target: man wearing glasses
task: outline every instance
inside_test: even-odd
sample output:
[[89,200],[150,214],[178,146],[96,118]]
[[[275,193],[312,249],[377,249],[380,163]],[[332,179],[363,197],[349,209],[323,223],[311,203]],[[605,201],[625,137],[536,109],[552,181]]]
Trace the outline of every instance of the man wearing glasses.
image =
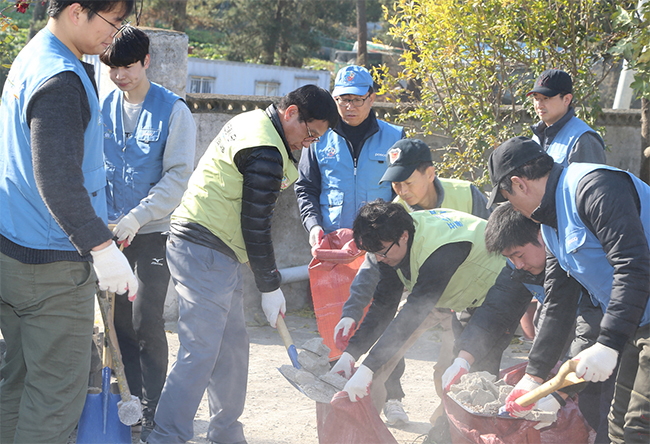
[[292,152],[306,147],[338,122],[335,102],[328,92],[314,85],[306,85],[292,92],[265,110],[256,110],[237,115],[226,124],[205,152],[193,174],[179,206],[172,214],[171,233],[167,242],[167,259],[179,302],[178,332],[181,345],[176,362],[166,380],[155,415],[155,428],[146,441],[150,443],[188,442],[193,436],[193,419],[206,389],[212,414],[207,434],[209,442],[228,444],[245,443],[243,425],[237,420],[243,412],[247,383],[249,344],[244,317],[241,266],[248,262],[253,273],[257,287],[262,294],[262,308],[271,326],[275,328],[278,316],[284,314],[286,307],[275,259],[271,231],[273,211],[280,191],[289,187],[298,176]]
[[97,288],[127,295],[133,300],[139,286],[126,258],[117,248],[108,229],[103,161],[103,127],[92,65],[79,62],[83,54],[100,54],[111,44],[116,29],[133,8],[133,0],[109,1],[74,1],[49,0],[47,25],[22,49],[13,64],[4,87],[0,108],[0,163],[2,171],[0,187],[0,324],[7,348],[0,389],[0,442],[33,443],[65,443],[80,418],[87,392],[94,313],[94,298]]
[[[319,243],[323,235],[344,228],[351,228],[355,217],[360,207],[367,202],[380,198],[389,201],[393,195],[389,182],[379,183],[388,165],[387,153],[394,143],[405,137],[403,128],[377,119],[372,107],[376,96],[373,89],[373,80],[369,71],[364,67],[353,65],[340,69],[336,77],[333,94],[341,120],[338,125],[323,136],[321,140],[302,150],[299,166],[299,178],[294,185],[303,225],[309,234],[309,243],[313,247]],[[401,403],[403,395],[400,386],[391,399],[391,410],[386,412],[389,423],[407,422],[408,418]],[[379,276],[376,271],[370,278],[374,287]],[[331,331],[321,331],[322,336],[331,336]]]
[[[331,372],[341,373],[349,380],[344,389],[353,403],[367,395],[370,387],[373,391],[372,399],[378,410],[383,405],[387,395],[385,383],[406,352],[423,332],[439,321],[435,308],[451,309],[458,312],[480,306],[490,291],[503,291],[495,283],[505,264],[504,258],[487,252],[484,240],[485,220],[463,212],[446,209],[438,209],[409,213],[402,205],[377,200],[363,206],[354,222],[354,238],[358,247],[374,255],[379,263],[380,279],[374,292],[372,303],[360,327],[351,339],[345,351],[356,359],[370,349],[367,356],[353,375],[354,360],[334,367]],[[405,304],[395,317],[404,286],[410,291]],[[499,359],[504,346],[500,342],[492,345],[495,353]],[[493,354],[491,349],[486,355]]]

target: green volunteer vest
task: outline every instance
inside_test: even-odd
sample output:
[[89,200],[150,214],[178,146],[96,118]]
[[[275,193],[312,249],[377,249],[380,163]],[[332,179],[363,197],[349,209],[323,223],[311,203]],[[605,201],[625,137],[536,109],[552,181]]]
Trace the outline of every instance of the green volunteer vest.
[[232,249],[241,263],[247,262],[248,258],[240,224],[242,200],[243,178],[234,161],[235,153],[247,148],[263,146],[275,146],[282,155],[284,176],[281,187],[282,191],[289,186],[298,178],[298,170],[289,158],[283,140],[263,110],[255,110],[238,115],[230,120],[222,129],[205,152],[190,179],[187,189],[179,206],[172,215],[172,221],[187,221],[197,223],[208,229]]
[[473,246],[469,255],[454,274],[436,305],[437,308],[447,308],[457,311],[461,311],[470,307],[476,307],[481,305],[488,291],[496,280],[497,276],[505,264],[505,259],[500,255],[488,253],[485,247],[484,236],[486,221],[477,217],[457,211],[445,209],[418,211],[411,213],[415,226],[415,232],[410,254],[410,262],[411,280],[407,280],[399,270],[398,274],[407,289],[411,291],[418,278],[420,268],[430,255],[443,245],[456,242],[471,242]]
[[[444,190],[444,200],[440,206],[442,207],[464,212],[472,215],[472,205],[473,201],[471,189],[471,182],[457,179],[447,179],[437,178],[439,179]],[[411,212],[413,210],[409,206],[400,196],[396,196],[392,202],[402,205],[407,211]]]

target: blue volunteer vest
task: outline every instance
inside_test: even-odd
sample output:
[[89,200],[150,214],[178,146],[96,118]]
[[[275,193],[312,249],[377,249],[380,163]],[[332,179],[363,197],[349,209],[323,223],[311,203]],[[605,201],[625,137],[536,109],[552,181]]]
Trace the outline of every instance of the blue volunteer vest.
[[324,232],[328,233],[341,228],[351,228],[359,208],[368,202],[381,198],[388,202],[392,195],[390,182],[379,183],[387,167],[386,159],[387,151],[402,137],[402,128],[377,119],[380,130],[366,140],[355,165],[346,140],[331,129],[326,132],[319,142],[312,145],[320,168],[321,180],[320,206]]
[[31,97],[45,82],[57,74],[66,71],[74,71],[82,81],[90,105],[91,117],[84,135],[84,157],[82,167],[85,186],[96,214],[106,220],[106,201],[104,190],[106,183],[103,163],[102,142],[102,124],[97,93],[82,64],[70,50],[46,28],[38,33],[23,49],[15,59],[4,86],[0,111],[0,204],[3,213],[0,219],[0,233],[14,243],[28,248],[67,251],[75,250],[68,237],[50,214],[37,189],[31,156],[30,130],[27,123],[26,112]]
[[[552,156],[555,162],[560,164],[565,167],[568,166],[568,155],[580,137],[587,132],[592,132],[596,134],[600,137],[592,128],[579,118],[573,116],[557,134],[548,148],[547,153]],[[541,145],[541,142],[536,134],[531,138]]]
[[148,195],[149,191],[162,177],[164,151],[169,129],[169,120],[173,106],[180,97],[152,81],[150,88],[146,96],[133,134],[127,139],[123,127],[123,109],[124,93],[118,89],[111,91],[102,102],[102,114],[104,125],[104,150],[106,175],[108,182],[106,195],[109,220],[115,220],[135,207]]
[[[555,194],[558,229],[557,234],[552,227],[541,225],[542,234],[545,244],[558,260],[561,267],[579,282],[590,294],[593,302],[599,304],[604,313],[609,303],[613,281],[614,269],[609,263],[600,243],[594,234],[585,227],[578,214],[575,202],[578,183],[585,175],[597,169],[606,169],[616,171],[622,171],[615,168],[603,165],[580,163],[575,163],[570,165],[563,171]],[[646,242],[650,243],[650,187],[632,174],[627,173],[631,178],[641,201],[641,212],[640,217],[644,227]],[[646,304],[640,326],[650,323],[650,304]]]

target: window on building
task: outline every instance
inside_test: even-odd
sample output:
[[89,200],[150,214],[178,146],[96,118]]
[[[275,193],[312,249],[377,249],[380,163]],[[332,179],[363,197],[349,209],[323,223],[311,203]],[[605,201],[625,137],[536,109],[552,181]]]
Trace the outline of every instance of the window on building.
[[211,77],[197,76],[190,76],[190,88],[189,93],[212,93],[212,86],[216,78]]
[[316,85],[318,85],[318,77],[296,76],[294,79],[294,89],[296,89],[303,86],[311,84]]
[[280,84],[279,82],[271,81],[255,81],[255,95],[264,96],[279,96]]

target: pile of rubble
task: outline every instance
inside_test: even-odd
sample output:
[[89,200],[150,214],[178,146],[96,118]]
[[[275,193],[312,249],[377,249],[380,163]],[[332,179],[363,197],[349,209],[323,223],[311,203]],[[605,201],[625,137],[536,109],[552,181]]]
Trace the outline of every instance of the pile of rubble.
[[329,403],[334,395],[343,389],[347,381],[342,375],[329,373],[330,368],[329,359],[330,349],[323,342],[322,338],[315,338],[308,341],[302,345],[302,350],[298,355],[298,361],[301,366],[301,370],[289,365],[284,365],[279,368],[280,372],[288,379],[296,385],[310,398],[318,402]]
[[[514,387],[509,385],[503,380],[496,381],[496,376],[486,372],[476,372],[463,375],[458,383],[452,385],[448,394],[451,398],[471,412],[482,415],[497,416],[500,407],[505,404],[506,399]],[[557,412],[549,412],[533,409],[522,418],[531,421],[553,422],[556,420]]]

